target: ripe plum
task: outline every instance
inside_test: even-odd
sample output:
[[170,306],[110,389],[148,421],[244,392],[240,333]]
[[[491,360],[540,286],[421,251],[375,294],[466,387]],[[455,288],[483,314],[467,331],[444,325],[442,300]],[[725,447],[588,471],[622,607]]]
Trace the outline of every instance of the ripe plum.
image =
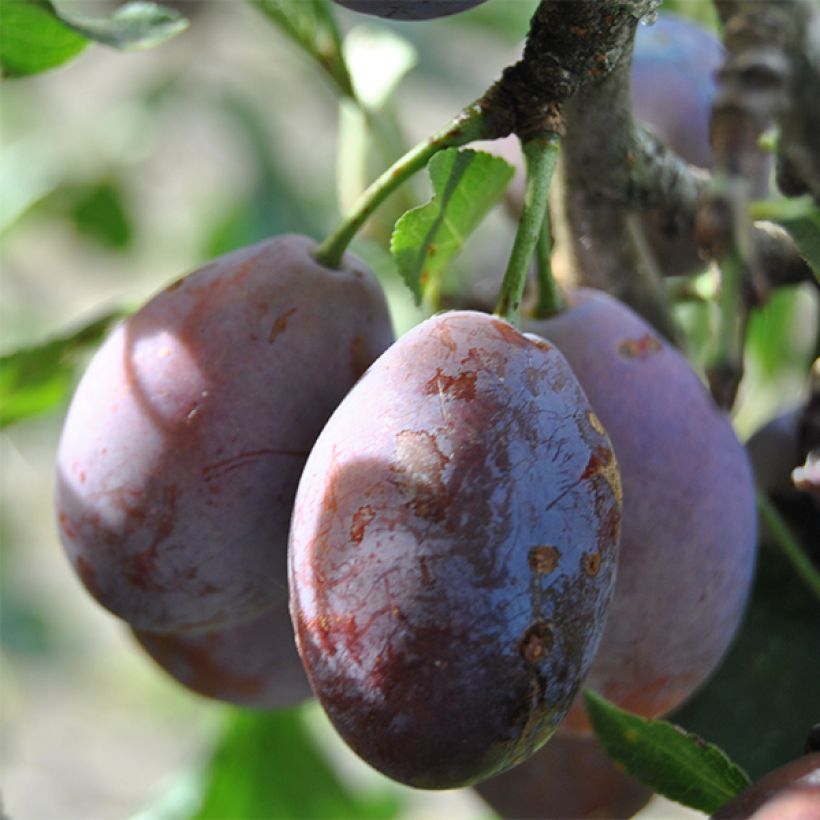
[[400,20],[426,20],[456,14],[480,4],[486,0],[335,0],[338,4],[353,10],[385,18],[390,18]]
[[630,818],[649,801],[653,794],[651,790],[622,771],[610,760],[594,737],[556,736],[530,758],[514,768],[478,785],[477,791],[501,817],[519,820],[580,820],[584,818]]
[[[756,555],[756,509],[753,478],[745,450],[736,437],[728,418],[719,411],[685,358],[623,304],[602,292],[581,288],[569,295],[570,308],[553,318],[528,323],[527,328],[552,341],[563,352],[610,435],[621,467],[624,494],[623,525],[616,592],[602,641],[586,684],[618,705],[648,717],[661,716],[683,701],[714,669],[737,630],[749,595]],[[581,703],[575,704],[565,725],[576,730],[589,728]]]
[[311,452],[297,492],[290,541],[291,609],[299,650],[313,688],[343,739],[371,765],[397,780],[423,788],[448,788],[472,783],[516,764],[542,745],[562,719],[592,660],[613,586],[620,515],[620,481],[609,440],[562,355],[546,341],[526,337],[505,321],[478,312],[443,313],[415,327],[380,357],[334,413]]
[[78,387],[67,416],[57,458],[57,505],[60,537],[77,572],[96,600],[138,629],[163,633],[240,622],[286,598],[286,536],[298,479],[311,446],[333,409],[371,362],[392,342],[392,332],[383,295],[373,275],[349,255],[340,270],[326,269],[313,259],[311,239],[292,235],[277,237],[222,257],[168,287],[120,325],[97,352]]
[[750,817],[759,820],[820,820],[820,753],[813,753],[797,759],[769,773],[754,783],[715,813],[714,820],[745,820]]
[[716,75],[725,60],[725,50],[721,42],[712,32],[695,22],[673,14],[661,13],[652,25],[640,25],[637,30],[631,71],[632,101],[634,115],[649,127],[687,162],[705,168],[712,167],[712,154],[709,137],[709,125],[712,103],[716,90]]
[[202,695],[246,707],[261,709],[275,709],[292,707],[311,697],[312,693],[296,649],[287,603],[283,602],[246,623],[200,632],[176,634],[133,631],[140,645],[162,668],[184,686]]

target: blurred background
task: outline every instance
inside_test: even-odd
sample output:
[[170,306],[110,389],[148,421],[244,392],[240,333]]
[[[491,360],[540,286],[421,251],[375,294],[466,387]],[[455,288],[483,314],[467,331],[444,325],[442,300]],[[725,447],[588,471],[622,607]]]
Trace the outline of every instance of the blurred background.
[[[389,62],[395,87],[371,89],[381,134],[374,142],[359,112],[341,105],[330,83],[313,62],[252,7],[238,0],[175,2],[192,24],[182,35],[153,50],[123,53],[92,44],[77,59],[44,74],[3,82],[0,91],[2,152],[0,156],[0,354],[66,336],[113,312],[134,309],[165,284],[218,254],[280,232],[324,236],[367,179],[482,93],[517,56],[536,0],[492,0],[468,13],[423,24],[388,23],[339,10],[354,77],[363,87]],[[347,753],[314,706],[296,715],[258,717],[271,728],[261,746],[242,714],[184,691],[142,654],[123,626],[85,593],[62,554],[53,520],[51,493],[55,450],[68,397],[92,346],[78,344],[51,356],[49,376],[15,408],[0,436],[0,597],[2,806],[10,818],[150,818],[195,816],[209,787],[242,791],[242,776],[231,780],[231,765],[287,793],[270,816],[295,816],[322,765],[329,766],[326,816],[491,817],[493,812],[470,790],[427,795],[390,784]],[[735,417],[741,438],[806,394],[806,367],[814,345],[816,302],[804,289],[788,289],[753,319],[748,372]],[[384,282],[398,334],[424,316],[396,275],[386,249],[391,219],[430,196],[425,179],[396,195],[355,246]],[[515,226],[501,207],[484,223],[454,265],[453,278],[501,281]],[[678,314],[687,327],[694,361],[701,361],[708,341],[709,309],[686,304]],[[708,2],[666,2],[663,7],[712,23]],[[297,747],[318,756],[300,772],[280,765]],[[677,806],[658,801],[640,816],[697,816]],[[101,15],[116,4],[57,3]],[[233,764],[225,764],[225,749],[238,749]]]

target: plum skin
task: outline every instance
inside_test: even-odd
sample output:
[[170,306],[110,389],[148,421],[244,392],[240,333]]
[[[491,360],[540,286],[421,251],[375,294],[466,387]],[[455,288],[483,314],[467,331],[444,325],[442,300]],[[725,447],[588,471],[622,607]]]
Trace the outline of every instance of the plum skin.
[[631,67],[632,102],[634,114],[689,163],[705,168],[712,167],[712,154],[709,137],[709,124],[712,103],[716,89],[716,75],[725,60],[726,52],[721,42],[713,33],[696,23],[673,14],[661,13],[653,24],[639,26],[636,32],[634,55]]
[[297,652],[286,600],[246,622],[221,628],[189,633],[153,633],[131,630],[137,642],[163,670],[184,686],[197,694],[248,708],[263,709],[278,709],[294,707],[310,697],[312,693]]
[[[621,302],[597,290],[579,289],[569,294],[570,308],[550,319],[529,322],[524,326],[554,343],[564,353],[612,440],[621,467],[624,499],[618,578],[609,618],[597,655],[585,684],[622,707],[648,717],[664,715],[688,697],[715,668],[738,628],[750,591],[756,558],[757,520],[753,477],[745,449],[738,440],[727,417],[718,410],[686,359]],[[568,729],[586,731],[589,725],[580,702],[575,704],[565,725]]]
[[650,801],[653,791],[625,773],[612,762],[594,737],[568,736],[554,736],[544,747],[518,766],[475,786],[478,793],[501,817],[519,820],[565,820],[569,818],[630,818]]
[[606,435],[561,354],[544,340],[525,337],[502,319],[461,310],[437,316],[415,327],[382,355],[336,410],[313,448],[301,480],[294,508],[289,549],[291,606],[298,647],[311,684],[337,730],[359,756],[395,780],[420,788],[449,788],[469,784],[514,765],[544,743],[563,717],[593,656],[612,591],[620,516],[620,485],[616,462]]
[[68,556],[87,588],[100,603],[136,628],[158,633],[239,623],[286,598],[286,536],[296,485],[311,445],[337,403],[394,336],[383,295],[375,277],[350,255],[338,271],[325,268],[312,259],[313,240],[285,234],[219,258],[165,289],[117,328],[95,354],[75,393],[63,429],[57,459],[56,501],[59,533]]
[[790,762],[765,775],[726,804],[714,814],[714,820],[745,820],[750,817],[759,820],[817,820],[820,816],[820,753],[811,753]]
[[355,11],[390,19],[403,20],[426,20],[454,14],[464,11],[485,2],[485,0],[333,0],[338,4]]

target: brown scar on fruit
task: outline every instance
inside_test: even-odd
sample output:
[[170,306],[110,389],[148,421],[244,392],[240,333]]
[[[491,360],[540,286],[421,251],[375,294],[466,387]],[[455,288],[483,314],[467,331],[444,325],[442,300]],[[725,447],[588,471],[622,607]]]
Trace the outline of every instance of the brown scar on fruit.
[[274,342],[279,335],[286,330],[287,324],[290,317],[297,311],[297,307],[293,307],[281,314],[274,322],[268,337],[268,342],[270,343]]
[[438,393],[450,395],[454,398],[469,401],[475,399],[477,375],[475,371],[464,371],[455,376],[445,375],[440,368],[436,368],[436,374],[425,384],[425,394],[430,395]]
[[435,327],[433,332],[450,351],[454,353],[457,348],[457,344],[453,339],[449,329],[445,324],[441,323]]
[[509,324],[499,319],[493,319],[492,324],[503,340],[518,347],[524,347],[531,343],[532,340],[528,339]]
[[597,576],[601,566],[601,556],[599,552],[594,552],[590,553],[584,553],[581,561],[584,572],[589,576],[593,577]]
[[59,524],[66,535],[69,539],[74,540],[76,539],[78,534],[76,526],[64,511],[60,511],[58,518]]
[[662,344],[657,338],[647,332],[641,337],[637,339],[626,339],[621,342],[618,348],[618,352],[622,357],[630,359],[636,359],[643,361],[649,358],[654,354],[662,350]]
[[553,346],[547,341],[539,337],[540,338],[530,338],[529,340],[533,345],[542,350],[546,351],[551,350]]
[[363,539],[367,527],[375,517],[375,513],[370,505],[366,505],[359,508],[353,516],[350,532],[350,537],[355,543],[360,544]]
[[552,647],[554,639],[553,631],[550,625],[543,621],[538,621],[527,628],[519,642],[519,652],[524,661],[529,665],[537,665]]
[[528,555],[528,562],[531,570],[539,574],[549,574],[555,570],[560,560],[560,550],[556,547],[545,545],[540,545],[530,548]]
[[598,529],[598,541],[599,547],[606,549],[617,542],[621,519],[620,508],[612,505],[600,523]]
[[433,521],[439,521],[443,519],[452,499],[444,484],[442,475],[448,459],[439,449],[434,436],[425,431],[402,430],[396,435],[396,453],[398,465],[391,468],[397,477],[397,483],[412,496],[408,506],[417,516]]
[[622,505],[623,497],[620,472],[613,452],[609,447],[600,446],[593,449],[580,480],[586,481],[601,475],[607,483],[617,501],[618,505]]

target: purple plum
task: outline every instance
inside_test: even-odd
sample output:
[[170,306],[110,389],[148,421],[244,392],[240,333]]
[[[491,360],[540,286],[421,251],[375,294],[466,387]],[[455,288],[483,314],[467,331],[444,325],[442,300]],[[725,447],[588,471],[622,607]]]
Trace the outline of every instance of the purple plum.
[[368,366],[392,341],[392,330],[383,295],[375,277],[350,255],[338,271],[324,268],[312,258],[313,240],[298,236],[280,236],[221,257],[162,291],[114,331],[95,355],[79,385],[66,418],[57,458],[56,503],[60,536],[71,562],[95,599],[136,628],[161,633],[222,626],[248,619],[286,598],[286,543],[293,498],[308,452],[331,412]]
[[415,327],[381,356],[335,411],[311,452],[297,492],[290,541],[291,609],[299,650],[314,691],[343,739],[368,763],[398,781],[422,788],[450,788],[476,782],[520,762],[543,744],[562,720],[593,658],[613,587],[620,516],[620,479],[609,440],[562,355],[546,341],[525,336],[503,320],[475,311],[443,313]]
[[[625,305],[604,293],[581,288],[569,294],[570,308],[550,319],[530,322],[525,327],[554,343],[564,353],[613,442],[623,478],[623,525],[616,591],[601,645],[585,684],[620,706],[650,718],[664,715],[688,697],[716,667],[739,626],[751,586],[756,556],[757,520],[754,484],[749,460],[726,415],[718,409],[686,359]],[[589,726],[580,702],[574,706],[565,726],[584,731]]]

